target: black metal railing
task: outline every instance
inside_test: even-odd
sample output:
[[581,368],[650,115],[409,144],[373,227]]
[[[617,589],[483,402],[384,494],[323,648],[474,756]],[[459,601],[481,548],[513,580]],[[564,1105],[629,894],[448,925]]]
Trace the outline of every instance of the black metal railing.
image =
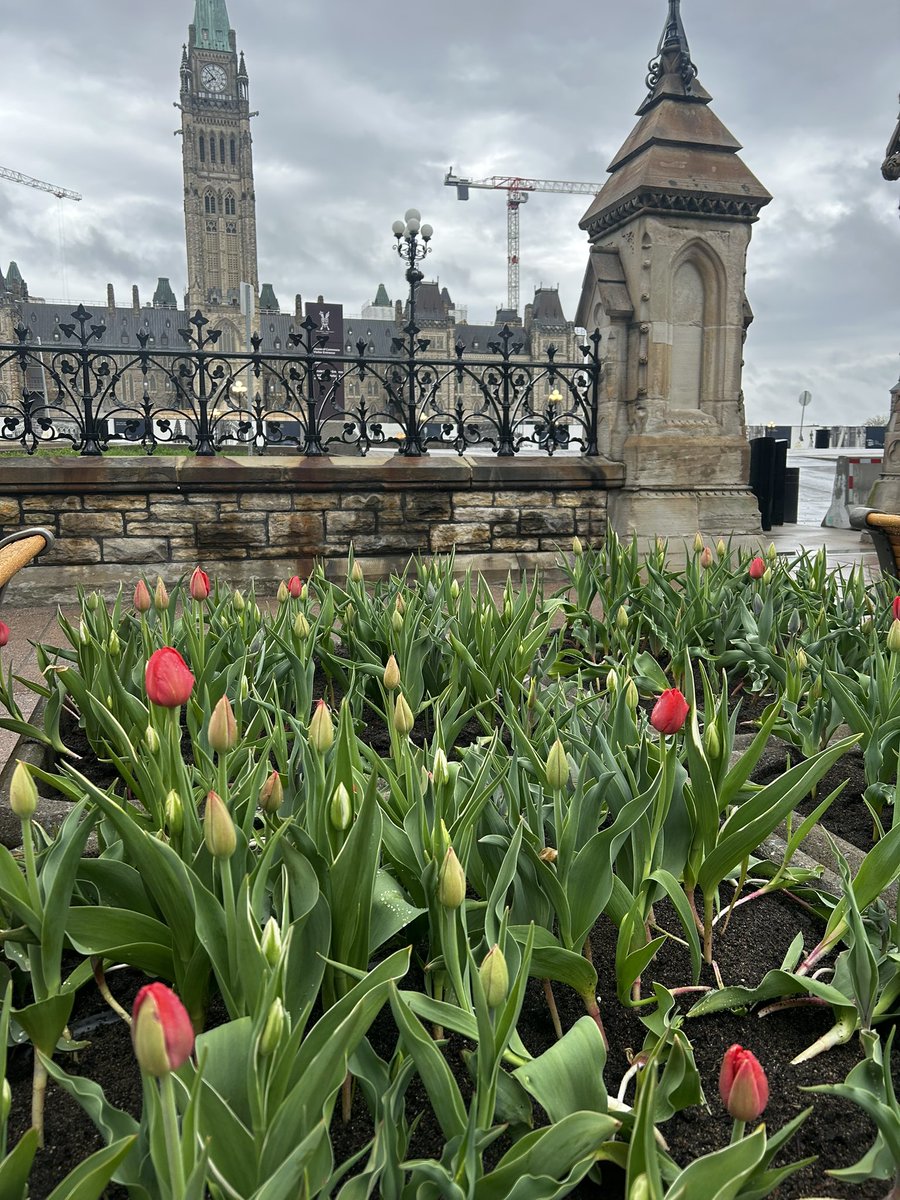
[[263,352],[260,336],[251,337],[251,351],[227,352],[217,349],[221,333],[198,311],[180,333],[182,348],[157,347],[148,333],[138,334],[139,349],[103,344],[106,327],[81,305],[59,328],[67,343],[34,343],[26,326],[16,328],[17,343],[0,345],[0,382],[6,379],[6,394],[0,401],[0,443],[18,443],[29,453],[52,443],[66,443],[81,456],[99,456],[117,441],[140,445],[148,454],[165,445],[181,446],[203,457],[240,445],[254,452],[280,446],[310,457],[348,451],[363,454],[379,446],[412,458],[439,446],[461,453],[480,447],[499,456],[573,449],[589,456],[597,456],[601,375],[600,334],[596,330],[580,348],[582,362],[558,362],[552,345],[540,362],[523,355],[524,332],[504,326],[486,346],[493,358],[471,358],[459,341],[452,359],[427,358],[428,340],[413,320],[404,327],[387,357],[369,353],[367,342],[357,341],[354,354],[322,355],[323,340],[309,317],[290,338],[291,352]]

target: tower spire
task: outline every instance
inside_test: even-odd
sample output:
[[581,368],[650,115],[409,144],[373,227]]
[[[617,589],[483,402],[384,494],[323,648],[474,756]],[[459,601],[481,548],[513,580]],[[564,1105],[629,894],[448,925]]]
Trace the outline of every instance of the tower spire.
[[227,51],[231,49],[229,34],[230,24],[225,0],[195,0],[194,24],[198,44],[204,49]]
[[709,95],[695,83],[697,76],[697,69],[691,58],[689,46],[680,11],[680,0],[669,0],[667,19],[658,46],[656,56],[649,62],[646,82],[648,89],[647,105],[664,92],[669,95],[680,92],[681,96],[709,100]]

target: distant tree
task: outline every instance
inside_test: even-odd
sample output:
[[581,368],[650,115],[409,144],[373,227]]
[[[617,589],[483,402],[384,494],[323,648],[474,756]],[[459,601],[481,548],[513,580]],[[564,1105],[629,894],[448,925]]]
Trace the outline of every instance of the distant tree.
[[864,427],[874,426],[879,427],[888,425],[888,418],[887,414],[876,414],[865,419],[863,423]]

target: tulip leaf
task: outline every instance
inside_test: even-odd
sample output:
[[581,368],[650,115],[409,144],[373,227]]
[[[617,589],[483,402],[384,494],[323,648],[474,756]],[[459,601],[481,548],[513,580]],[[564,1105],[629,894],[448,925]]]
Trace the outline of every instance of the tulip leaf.
[[[534,943],[529,970],[530,977],[542,979],[546,978],[569,985],[581,996],[595,993],[597,985],[597,973],[592,964],[581,954],[562,947],[550,931],[536,925],[534,929]],[[531,926],[517,925],[509,928],[510,935],[522,946],[526,945]]]
[[52,1053],[69,1019],[75,998],[74,991],[60,992],[21,1008],[12,1010],[12,1017],[26,1033],[36,1048],[48,1055]]
[[733,1144],[695,1160],[679,1173],[666,1194],[666,1200],[695,1200],[699,1195],[708,1200],[734,1200],[764,1158],[766,1149],[765,1126],[759,1126],[754,1132]]
[[65,932],[74,949],[84,955],[110,958],[170,981],[174,981],[174,968],[170,935],[167,927],[160,922],[139,912],[96,906],[81,905],[69,908],[65,924]]
[[723,1011],[737,1009],[791,995],[810,994],[836,1007],[847,1007],[850,1003],[848,997],[834,987],[822,981],[776,969],[768,972],[756,988],[737,986],[728,987],[709,993],[700,999],[687,1013],[687,1017],[695,1017]]
[[[324,1160],[322,1152],[328,1146],[327,1125],[322,1121],[293,1149],[279,1166],[253,1194],[250,1200],[293,1200],[304,1193],[317,1195],[321,1185],[311,1167],[317,1155]],[[313,1178],[306,1180],[306,1186],[301,1186],[301,1181],[308,1172]],[[327,1161],[330,1168],[330,1147]],[[307,1193],[307,1187],[312,1188],[311,1192]]]
[[531,1132],[519,1140],[506,1152],[492,1171],[477,1180],[471,1194],[474,1200],[552,1200],[569,1194],[594,1163],[600,1145],[614,1136],[620,1124],[613,1117],[592,1112],[574,1112],[549,1127]]
[[40,939],[41,927],[40,915],[32,907],[28,889],[22,869],[5,845],[0,844],[0,897],[16,916],[16,918],[26,924],[35,938]]
[[135,1134],[120,1139],[95,1152],[73,1169],[48,1196],[48,1200],[99,1200],[119,1165],[130,1152],[137,1139]]
[[38,1145],[39,1134],[36,1128],[30,1128],[24,1133],[15,1146],[0,1163],[0,1195],[9,1200],[25,1200],[28,1180]]
[[431,1036],[426,1033],[419,1020],[414,1017],[403,997],[403,993],[392,987],[390,994],[391,1008],[403,1042],[408,1052],[415,1061],[417,1070],[444,1136],[447,1140],[462,1136],[465,1132],[467,1123],[465,1106],[457,1084],[443,1054]]
[[593,1018],[583,1016],[560,1039],[541,1055],[513,1071],[513,1075],[545,1110],[553,1123],[572,1113],[584,1111],[608,1114],[608,1095],[602,1079],[607,1056],[601,1032]]

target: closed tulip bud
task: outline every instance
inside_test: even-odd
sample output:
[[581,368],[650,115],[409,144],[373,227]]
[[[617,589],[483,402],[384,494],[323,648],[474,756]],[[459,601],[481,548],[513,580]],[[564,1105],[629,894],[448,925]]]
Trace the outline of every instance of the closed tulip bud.
[[204,840],[210,854],[216,859],[229,859],[235,850],[237,842],[235,828],[230,814],[222,798],[214,790],[207,794],[204,816]]
[[895,619],[892,623],[887,636],[887,648],[892,653],[897,653],[900,649],[900,619]]
[[772,577],[772,573],[771,568],[767,567],[762,576],[761,581],[764,585],[768,585],[771,581]]
[[724,558],[727,553],[727,547],[723,539],[719,539],[716,546],[716,554],[720,559]]
[[414,725],[414,716],[411,709],[402,692],[398,692],[394,707],[393,724],[396,731],[402,736],[408,736]]
[[798,672],[804,672],[808,666],[808,658],[804,650],[801,648],[797,650],[795,657],[795,666]]
[[893,620],[900,620],[900,594],[892,600],[892,616]]
[[351,581],[356,584],[362,584],[364,580],[364,576],[360,564],[356,561],[354,561],[350,574]]
[[236,722],[231,704],[227,696],[223,695],[216,704],[210,717],[207,733],[210,748],[218,754],[224,753],[233,749],[237,743],[238,735]]
[[633,711],[637,710],[639,702],[639,694],[638,689],[633,679],[628,677],[625,687],[625,699],[627,707]]
[[246,701],[249,695],[250,687],[249,681],[247,675],[242,675],[239,686],[239,693],[241,701]]
[[282,580],[277,588],[276,598],[279,605],[284,605],[289,600],[290,596],[289,590],[287,584]]
[[279,773],[273,770],[261,788],[259,795],[259,804],[261,809],[268,814],[275,814],[283,803],[283,787]]
[[295,599],[299,599],[302,591],[302,584],[298,576],[294,574],[288,581],[287,586],[290,598]]
[[201,569],[198,564],[191,576],[189,584],[189,591],[191,598],[197,602],[202,602],[208,599],[211,590],[209,577],[207,573]]
[[606,690],[611,694],[616,694],[619,689],[619,679],[618,674],[614,668],[611,668],[607,674],[606,679]]
[[136,585],[133,598],[133,605],[136,610],[142,613],[146,613],[152,607],[152,599],[148,588],[144,580],[140,579]]
[[262,1057],[267,1057],[274,1052],[280,1043],[285,1024],[285,1011],[281,999],[277,996],[270,1006],[259,1042],[259,1052]]
[[143,736],[144,743],[149,753],[155,755],[159,752],[161,744],[159,736],[157,732],[153,726],[148,725]]
[[628,1200],[651,1200],[651,1193],[649,1180],[646,1173],[640,1173],[632,1184],[629,1194]]
[[168,609],[169,605],[169,596],[164,582],[161,576],[159,576],[156,585],[154,593],[154,605],[157,610],[163,611]]
[[460,587],[457,579],[452,579],[450,586],[450,597],[454,602],[458,599],[460,592]]
[[465,899],[466,885],[465,874],[452,846],[446,852],[438,877],[437,896],[439,902],[444,908],[453,909],[459,908]]
[[398,594],[395,599],[395,611],[399,613],[402,617],[405,613],[406,609],[406,605],[402,595]]
[[552,847],[543,847],[538,855],[540,861],[549,864],[553,864],[558,859],[558,851]]
[[232,597],[232,605],[236,613],[242,613],[246,606],[246,602],[241,591],[236,589]]
[[759,617],[762,613],[764,607],[764,603],[761,596],[758,593],[754,594],[751,606],[754,616]]
[[508,967],[499,946],[495,944],[489,951],[483,960],[479,969],[480,980],[488,1007],[493,1009],[499,1007],[506,999],[508,993],[509,983]]
[[676,733],[683,727],[689,711],[689,706],[684,696],[679,689],[672,688],[664,691],[657,700],[650,715],[650,722],[654,729],[665,735],[670,735]]
[[392,691],[399,687],[401,680],[399,666],[395,657],[392,653],[388,658],[383,674],[383,685],[387,691]]
[[0,648],[8,644],[10,633],[9,626],[4,622],[0,620]]
[[14,814],[24,821],[30,820],[36,809],[38,801],[38,792],[32,775],[28,767],[23,761],[19,760],[14,770],[10,786],[10,806]]
[[268,966],[273,969],[277,967],[280,960],[283,948],[283,943],[280,926],[274,917],[270,917],[263,929],[260,944],[262,953]]
[[299,610],[293,623],[293,631],[296,637],[305,641],[308,637],[311,631],[309,623],[303,612]]
[[183,830],[183,822],[184,816],[182,800],[176,790],[170,790],[166,795],[164,807],[166,826],[171,836],[179,836]]
[[194,1033],[190,1018],[182,1003],[172,990],[161,983],[152,983],[141,988],[135,998],[132,1017],[132,1038],[135,1055],[141,1070],[154,1077],[163,1077],[180,1068],[190,1058],[194,1045]]
[[545,766],[547,785],[553,790],[561,790],[569,781],[569,767],[566,752],[561,740],[557,738],[551,746]]
[[533,710],[536,704],[536,680],[532,677],[529,683],[529,687],[526,702],[526,706],[529,711]]
[[819,702],[823,694],[823,682],[822,677],[820,674],[814,681],[809,692],[809,700],[813,703]]
[[698,530],[695,535],[693,546],[695,554],[701,553],[704,547],[704,541],[702,535]]
[[398,634],[402,631],[404,624],[403,614],[399,611],[395,610],[392,615],[391,619],[391,623],[394,633]]
[[309,741],[320,754],[326,753],[332,745],[334,740],[334,729],[330,709],[324,700],[320,700],[317,704],[308,728]]
[[787,628],[789,635],[793,637],[797,636],[801,630],[802,624],[798,610],[794,608],[791,613]]
[[173,647],[162,647],[154,652],[148,661],[145,671],[145,688],[150,701],[159,706],[169,708],[177,708],[186,702],[190,695],[195,681],[193,675],[181,655]]
[[736,1044],[728,1049],[723,1057],[719,1079],[720,1096],[725,1107],[734,1120],[744,1122],[754,1121],[761,1115],[767,1105],[769,1092],[767,1079],[763,1069],[753,1053]]
[[759,556],[755,556],[750,562],[748,570],[749,578],[754,581],[762,578],[766,569],[766,565],[764,559]]
[[107,644],[108,652],[112,658],[118,658],[121,653],[121,642],[115,630],[111,630]]
[[352,821],[353,812],[349,794],[345,785],[341,782],[336,787],[329,806],[329,818],[333,827],[340,831],[347,831]]
[[767,550],[767,557],[770,562],[774,562],[777,557],[777,549],[775,543],[771,542]]
[[575,557],[581,557],[583,554],[583,546],[579,537],[575,536],[572,540],[572,552]]
[[705,546],[702,551],[699,558],[699,562],[702,569],[707,570],[712,565],[713,559],[712,549],[708,546]]
[[623,632],[628,629],[629,619],[627,611],[623,605],[620,605],[617,611],[615,621],[616,627]]
[[98,610],[101,604],[101,598],[99,594],[95,592],[87,595],[85,599],[85,605],[88,610],[94,612]]
[[424,765],[420,765],[420,790],[423,795],[428,791],[429,784],[433,782],[433,778],[432,773],[428,771]]
[[432,778],[435,786],[445,786],[450,780],[450,774],[448,761],[444,750],[439,746],[434,755],[432,770]]
[[721,749],[720,737],[715,723],[711,722],[705,727],[703,738],[703,743],[705,752],[708,759],[714,761],[720,757]]
[[346,626],[351,626],[354,622],[356,614],[356,609],[352,603],[348,603],[344,609],[343,620],[343,624]]
[[308,585],[305,583],[303,583],[300,593],[300,597],[301,602],[306,602],[308,598],[309,592]]

